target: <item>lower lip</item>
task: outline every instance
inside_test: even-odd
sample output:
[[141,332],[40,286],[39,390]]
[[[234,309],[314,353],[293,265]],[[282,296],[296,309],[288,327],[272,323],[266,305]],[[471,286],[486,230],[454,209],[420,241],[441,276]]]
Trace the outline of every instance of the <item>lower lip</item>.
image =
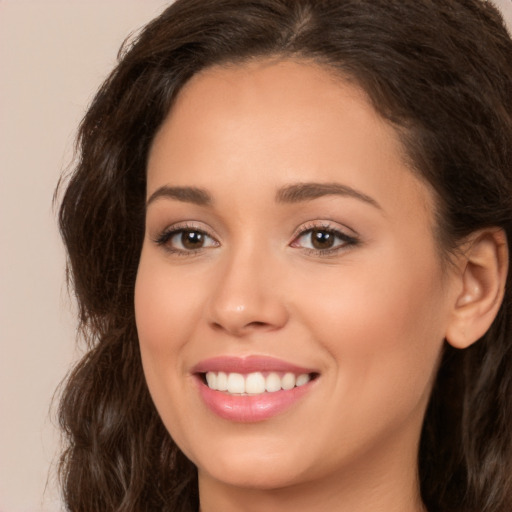
[[282,390],[274,392],[268,392],[257,395],[231,395],[227,393],[211,389],[199,379],[199,391],[203,400],[210,410],[220,417],[227,420],[246,423],[263,421],[269,419],[282,413],[291,407],[300,400],[303,396],[309,392],[314,381],[311,381],[302,386],[296,387],[290,390]]

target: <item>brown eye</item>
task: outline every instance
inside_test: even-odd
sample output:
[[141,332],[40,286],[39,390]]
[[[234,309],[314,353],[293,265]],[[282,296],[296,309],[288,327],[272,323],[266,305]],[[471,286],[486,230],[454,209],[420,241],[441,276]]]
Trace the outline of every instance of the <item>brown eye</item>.
[[181,234],[181,245],[186,249],[190,250],[199,249],[203,247],[205,242],[205,237],[204,233],[197,231],[183,230]]
[[352,236],[348,235],[341,231],[336,229],[325,227],[318,227],[305,230],[291,243],[292,247],[300,248],[315,252],[320,255],[324,253],[326,254],[337,251],[349,246],[353,246],[358,243],[358,239]]
[[205,232],[199,229],[185,228],[180,229],[173,229],[163,232],[155,241],[158,245],[162,246],[171,253],[194,253],[194,251],[199,251],[203,249],[218,247],[220,245],[219,242]]
[[336,237],[335,234],[329,231],[319,229],[315,229],[310,232],[311,239],[311,243],[312,247],[319,250],[323,250],[332,248],[335,242]]

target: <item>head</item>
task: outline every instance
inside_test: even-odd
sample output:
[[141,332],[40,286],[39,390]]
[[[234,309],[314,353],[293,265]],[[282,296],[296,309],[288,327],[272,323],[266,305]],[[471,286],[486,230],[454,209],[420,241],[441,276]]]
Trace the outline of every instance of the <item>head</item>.
[[[82,325],[91,338],[91,350],[70,379],[61,415],[74,443],[67,460],[69,502],[85,498],[73,495],[73,479],[84,478],[92,482],[93,466],[102,467],[96,487],[109,486],[110,501],[122,496],[135,505],[184,495],[190,504],[195,500],[195,469],[171,440],[151,400],[142,369],[134,305],[135,285],[145,239],[146,205],[151,170],[159,151],[159,142],[183,109],[184,100],[199,88],[204,98],[209,86],[214,93],[220,81],[252,73],[263,63],[317,71],[325,84],[345,97],[358,95],[357,102],[375,114],[375,121],[392,140],[405,174],[421,189],[432,242],[441,276],[449,275],[467,252],[498,243],[502,261],[512,233],[512,87],[511,42],[494,8],[479,1],[360,1],[332,2],[269,0],[258,2],[186,0],[176,2],[157,18],[122,55],[118,66],[99,92],[82,124],[79,138],[81,160],[68,185],[61,209],[61,228],[69,251],[71,274],[80,305]],[[499,510],[508,501],[511,443],[508,425],[512,415],[511,392],[510,285],[487,310],[484,322],[453,322],[446,341],[432,351],[432,372],[419,452],[419,474],[423,499],[434,510],[453,510],[463,502],[466,510]],[[475,253],[468,289],[486,289],[476,263],[482,253]],[[482,304],[466,293],[463,305]],[[135,480],[129,466],[140,468]],[[508,266],[503,261],[498,266],[502,274]]]

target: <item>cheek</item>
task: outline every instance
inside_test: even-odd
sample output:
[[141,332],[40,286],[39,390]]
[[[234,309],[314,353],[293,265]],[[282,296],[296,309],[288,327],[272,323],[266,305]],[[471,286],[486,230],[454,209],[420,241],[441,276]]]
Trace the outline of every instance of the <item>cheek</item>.
[[155,258],[143,250],[137,276],[135,291],[135,308],[137,328],[142,351],[162,355],[166,352],[174,352],[179,346],[182,339],[186,337],[186,331],[194,325],[194,321],[199,315],[199,307],[200,301],[198,295],[199,287],[188,281],[186,275],[176,279],[162,258]]
[[187,280],[175,280],[164,259],[154,257],[152,253],[143,249],[138,271],[135,289],[135,315],[142,361],[146,382],[157,407],[168,401],[168,397],[180,382],[179,378],[184,374],[183,349],[199,315],[198,309],[191,305],[199,303],[197,295],[197,287],[185,286]]
[[421,427],[443,342],[443,309],[437,300],[442,292],[432,275],[402,266],[398,277],[390,272],[399,268],[376,266],[379,271],[367,270],[359,272],[354,268],[327,279],[324,285],[317,279],[315,285],[311,284],[303,303],[304,321],[329,358],[331,371],[325,373],[331,392],[323,437],[338,439],[340,429],[345,433],[344,440],[333,448],[333,459],[345,450],[350,451],[355,439],[360,440],[363,447],[368,440],[383,439],[401,432],[417,432]]
[[142,361],[146,382],[154,403],[168,430],[173,433],[173,438],[183,444],[183,433],[182,419],[187,417],[189,404],[184,398],[184,387],[187,383],[184,359],[185,347],[200,314],[199,307],[193,308],[200,303],[197,293],[198,286],[186,286],[187,279],[176,280],[162,256],[156,257],[149,251],[142,250],[135,288],[135,315]]
[[445,301],[441,278],[435,258],[419,261],[398,257],[397,253],[380,251],[378,261],[362,265],[350,265],[343,269],[336,269],[325,279],[312,279],[308,285],[309,293],[305,295],[302,309],[309,328],[323,345],[338,369],[340,382],[345,389],[373,389],[377,393],[389,393],[390,400],[396,389],[403,397],[404,389],[409,389],[416,397],[426,392],[430,385],[443,342],[446,317]]

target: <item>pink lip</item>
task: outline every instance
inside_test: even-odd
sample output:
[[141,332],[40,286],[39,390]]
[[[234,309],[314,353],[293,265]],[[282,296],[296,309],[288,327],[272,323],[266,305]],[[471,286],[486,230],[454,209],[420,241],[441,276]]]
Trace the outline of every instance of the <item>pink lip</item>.
[[192,373],[205,373],[211,371],[216,372],[237,373],[246,374],[254,372],[290,372],[298,375],[306,373],[315,373],[315,369],[310,369],[292,364],[282,360],[265,356],[252,356],[242,357],[225,356],[221,357],[215,357],[202,361],[192,368]]
[[316,382],[316,378],[302,386],[288,390],[284,390],[256,395],[231,395],[227,393],[210,389],[199,375],[209,371],[230,373],[234,372],[244,374],[255,372],[291,372],[297,375],[308,373],[315,373],[313,370],[297,366],[278,359],[259,356],[250,356],[245,358],[231,357],[221,357],[209,359],[201,362],[192,369],[197,376],[197,382],[199,394],[208,408],[219,417],[230,421],[246,423],[264,421],[284,412],[295,404],[312,389]]

